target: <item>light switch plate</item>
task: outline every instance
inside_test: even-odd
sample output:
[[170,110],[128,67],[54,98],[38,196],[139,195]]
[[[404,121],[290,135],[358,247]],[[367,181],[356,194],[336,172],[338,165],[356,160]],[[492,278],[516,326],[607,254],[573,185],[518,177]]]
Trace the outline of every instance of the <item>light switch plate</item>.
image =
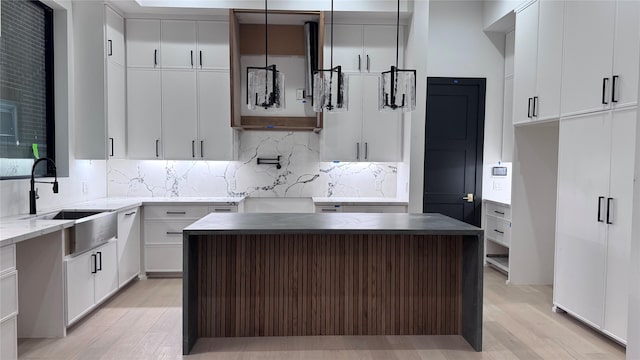
[[304,100],[304,89],[296,89],[296,99],[299,100]]

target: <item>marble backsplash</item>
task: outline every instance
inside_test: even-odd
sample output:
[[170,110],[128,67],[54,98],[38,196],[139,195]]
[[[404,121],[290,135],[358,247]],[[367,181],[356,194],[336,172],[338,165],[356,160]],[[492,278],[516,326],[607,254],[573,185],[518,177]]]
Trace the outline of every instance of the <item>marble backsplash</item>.
[[[319,135],[311,132],[285,132],[243,131],[239,135],[238,161],[211,161],[111,160],[107,162],[108,196],[231,196],[266,197],[391,197],[396,197],[398,163],[372,163],[320,162],[320,152]],[[272,158],[280,156],[281,169],[277,169],[275,165],[257,165],[257,158]]]

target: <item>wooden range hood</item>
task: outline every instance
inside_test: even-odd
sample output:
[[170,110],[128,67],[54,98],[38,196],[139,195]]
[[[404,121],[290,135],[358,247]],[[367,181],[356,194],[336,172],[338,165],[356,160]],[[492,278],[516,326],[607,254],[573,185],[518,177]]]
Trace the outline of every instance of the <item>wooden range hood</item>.
[[[231,127],[246,130],[318,131],[323,128],[323,114],[319,113],[314,116],[305,117],[287,116],[280,116],[274,113],[275,116],[242,116],[241,110],[246,100],[241,90],[242,86],[242,69],[240,60],[242,55],[265,55],[264,32],[264,24],[248,23],[242,23],[241,18],[258,15],[264,16],[264,10],[248,10],[230,9],[229,17],[230,71],[231,117]],[[269,10],[269,16],[273,15],[276,20],[268,25],[269,39],[269,55],[284,56],[305,56],[304,29],[302,24],[278,23],[278,19],[300,17],[306,16],[316,18],[318,22],[318,68],[322,68],[323,64],[324,30],[324,13],[320,11],[285,11]]]

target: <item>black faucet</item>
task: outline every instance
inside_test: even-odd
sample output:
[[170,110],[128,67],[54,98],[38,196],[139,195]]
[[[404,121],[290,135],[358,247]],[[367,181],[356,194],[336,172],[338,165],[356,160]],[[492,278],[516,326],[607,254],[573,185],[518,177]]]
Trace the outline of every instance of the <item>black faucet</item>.
[[[55,163],[52,159],[48,158],[38,158],[34,163],[32,167],[31,179],[30,184],[29,198],[30,214],[36,214],[36,200],[38,197],[34,187],[36,183],[44,183],[53,184],[53,193],[58,193],[57,171]],[[53,169],[52,168],[55,178],[53,182],[37,181],[34,180],[34,176],[36,165],[42,161],[48,161],[52,165]]]

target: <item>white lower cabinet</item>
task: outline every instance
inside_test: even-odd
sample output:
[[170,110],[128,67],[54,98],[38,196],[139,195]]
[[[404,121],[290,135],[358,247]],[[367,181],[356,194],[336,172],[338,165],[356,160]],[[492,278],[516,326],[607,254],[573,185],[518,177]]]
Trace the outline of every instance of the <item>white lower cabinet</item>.
[[315,213],[330,213],[334,212],[357,213],[406,213],[408,209],[406,205],[345,205],[338,204],[334,205],[315,205]]
[[139,275],[140,269],[140,212],[138,208],[118,212],[118,281],[119,287],[124,285]]
[[560,120],[558,185],[554,293],[554,306],[566,311],[622,342],[626,342],[628,299],[628,273],[631,238],[631,221],[633,190],[633,172],[636,126],[636,109],[630,109],[597,113],[574,118]]
[[485,262],[490,265],[502,271],[508,275],[509,271],[509,255],[511,244],[511,206],[503,203],[488,200],[484,200],[483,223],[483,228],[485,231]]
[[115,239],[93,250],[71,258],[65,259],[66,287],[67,313],[67,326],[75,322],[104,300],[117,291],[118,285],[117,244]]
[[13,360],[17,359],[18,355],[17,346],[17,319],[15,316],[0,323],[0,359],[5,360]]
[[17,359],[17,326],[18,304],[18,273],[16,269],[16,248],[14,244],[0,247],[0,359],[5,360],[12,360]]

